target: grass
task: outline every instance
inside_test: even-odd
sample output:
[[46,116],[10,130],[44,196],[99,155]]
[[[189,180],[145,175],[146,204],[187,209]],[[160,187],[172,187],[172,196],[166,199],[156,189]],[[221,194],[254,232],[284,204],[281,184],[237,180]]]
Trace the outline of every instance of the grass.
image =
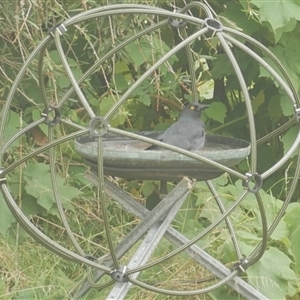
[[[0,299],[66,299],[72,289],[82,278],[86,271],[84,267],[68,261],[57,256],[30,238],[23,243],[17,246],[11,245],[1,240],[0,243],[0,256],[1,260],[0,267]],[[187,261],[182,258],[176,258],[165,268],[164,266],[155,268],[146,272],[141,278],[150,284],[163,288],[174,290],[180,286],[184,289],[193,289],[200,287],[190,282],[185,279],[189,277],[191,272],[196,276],[200,276],[201,272],[191,260]],[[175,297],[157,294],[134,286],[130,291],[126,299],[175,299]],[[104,299],[110,291],[111,287],[100,291],[93,289],[82,299]],[[200,295],[202,296],[180,297],[176,297],[176,299],[210,299],[209,295]]]
[[[62,258],[48,250],[30,237],[17,225],[15,231],[11,231],[7,238],[0,241],[0,295],[0,299],[65,299],[69,297],[72,290],[87,274],[88,270],[85,266],[77,264]],[[101,207],[96,200],[91,189],[90,196],[83,196],[76,200],[73,211],[65,211],[71,228],[79,244],[86,253],[98,257],[108,253],[108,250],[101,213]],[[138,278],[142,281],[156,287],[173,291],[178,290],[191,290],[200,289],[213,282],[201,283],[194,283],[203,277],[207,278],[211,275],[205,271],[189,257],[184,254],[180,254],[142,272]],[[126,235],[138,222],[136,218],[123,211],[117,203],[109,201],[108,210],[114,245],[122,240]],[[38,215],[31,218],[32,223],[48,236],[61,245],[76,252],[66,235],[65,230],[58,218],[54,215],[50,215],[46,218]],[[209,295],[177,297],[160,294],[132,286],[126,298],[131,300],[144,299],[210,299]],[[151,257],[150,261],[159,258],[176,248],[163,238]],[[101,290],[92,289],[81,299],[105,299],[113,286]],[[120,264],[127,265],[140,243],[138,243],[120,260]],[[180,221],[176,220],[176,227],[180,227]],[[143,203],[143,199],[139,198],[139,202]],[[106,275],[104,280],[110,279]],[[183,219],[180,214],[179,220]]]
[[59,257],[31,239],[29,238],[24,243],[17,245],[12,245],[0,240],[0,257],[1,255],[0,272],[1,276],[0,299],[66,299],[69,290],[80,275],[80,267],[73,264]]

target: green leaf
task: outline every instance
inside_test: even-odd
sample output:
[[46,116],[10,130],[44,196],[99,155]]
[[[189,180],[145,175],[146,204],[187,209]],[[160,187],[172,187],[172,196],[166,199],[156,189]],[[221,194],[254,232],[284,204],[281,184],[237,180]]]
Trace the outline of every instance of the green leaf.
[[[292,81],[297,90],[300,86],[299,78],[300,74],[300,66],[299,59],[300,55],[299,38],[299,33],[294,30],[293,32],[285,33],[280,40],[278,44],[274,47],[269,48],[279,60],[281,65],[285,69]],[[281,73],[277,67],[269,58],[264,56],[264,60],[282,77]],[[274,80],[274,79],[264,68],[260,66],[260,76],[265,76],[271,78],[275,83],[278,87],[278,82]]]
[[226,106],[221,102],[213,102],[210,106],[210,107],[205,110],[205,114],[211,119],[215,120],[223,124],[224,124],[224,122],[227,112]]
[[214,80],[208,80],[204,82],[199,84],[198,87],[198,91],[201,97],[201,99],[211,99],[213,98],[214,88]]
[[[292,262],[290,258],[282,252],[276,248],[272,247],[266,251],[261,259],[253,265],[247,269],[248,280],[250,284],[264,294],[267,298],[272,299],[286,299],[289,289],[289,293],[290,291],[292,282],[296,280],[296,276],[294,272],[290,267],[290,265]],[[296,290],[294,287],[294,293]]]
[[268,105],[268,113],[271,120],[275,123],[282,117],[282,112],[280,104],[280,95],[275,95],[269,100]]
[[211,71],[212,76],[216,79],[219,79],[224,77],[230,75],[234,74],[234,69],[233,71],[232,65],[226,54],[219,54],[215,56],[217,57],[217,59],[214,64],[214,66],[212,70]]
[[282,112],[284,116],[293,116],[294,114],[295,113],[293,104],[291,100],[287,95],[288,94],[284,93],[280,88],[279,92],[281,96],[280,99],[280,104]]
[[257,113],[259,108],[265,101],[265,95],[263,90],[262,89],[254,99],[252,102],[253,115]]
[[297,23],[296,19],[290,19],[288,23],[285,24],[285,26],[277,29],[276,32],[274,32],[275,43],[279,43],[278,42],[282,37],[284,33],[293,31],[296,27]]
[[[36,108],[32,110],[32,119],[33,121],[37,121],[37,120],[41,119],[41,111],[37,108]],[[40,126],[39,127],[43,132],[47,137],[48,135],[48,126],[46,124],[42,123],[38,125]]]
[[67,88],[71,85],[71,83],[67,75],[62,75],[57,78],[57,82],[58,86],[62,89]]
[[[8,116],[5,129],[4,131],[3,142],[6,142],[11,138],[17,133],[20,131],[21,123],[22,121],[22,127],[24,127],[28,124],[23,120],[21,120],[20,115],[17,113],[11,110],[10,110],[8,114]],[[17,147],[19,144],[19,139],[16,139],[11,145],[11,147]]]
[[104,116],[116,103],[116,102],[113,98],[112,96],[108,95],[108,96],[102,99],[101,98],[100,106],[100,110],[101,116]]
[[156,188],[156,184],[155,186],[154,182],[150,181],[144,181],[141,187],[141,191],[145,197],[148,197]]
[[296,20],[300,20],[300,5],[299,1],[295,0],[288,0],[290,1],[282,0],[273,1],[271,0],[266,1],[256,0],[252,0],[251,3],[257,6],[259,9],[261,21],[266,21],[270,23],[275,33],[277,29],[284,27],[291,19],[295,18]]
[[0,195],[0,234],[3,236],[5,236],[7,232],[7,231],[14,222],[16,222],[16,221],[13,215],[9,209],[1,192]]
[[37,203],[37,199],[34,197],[24,192],[22,195],[21,209],[25,216],[30,217],[35,215],[44,213],[44,209]]
[[287,248],[290,249],[293,256],[295,260],[295,266],[299,275],[300,271],[300,247],[299,242],[300,228],[299,223],[300,207],[300,203],[295,202],[297,203],[292,203],[288,206],[286,214],[283,219],[284,223],[287,224],[288,229],[290,233],[286,235],[286,239],[290,238],[288,239],[290,240],[283,240],[284,244],[291,247]]
[[282,220],[281,220],[272,234],[271,238],[275,240],[278,240],[282,242],[288,247],[290,246],[290,242],[288,241],[289,229],[286,223]]
[[[241,295],[236,292],[232,289],[225,285],[222,286],[213,290],[214,291],[207,293],[209,294],[209,299],[216,300],[224,299],[229,300],[241,300]],[[208,297],[203,297],[204,299]]]
[[125,48],[129,56],[133,62],[136,68],[137,67],[138,67],[144,63],[150,57],[145,57],[141,52],[138,45],[136,43],[132,43],[128,45]]
[[[286,154],[287,153],[295,141],[297,136],[299,133],[299,128],[298,126],[294,126],[290,128],[289,129],[286,133],[285,133],[281,139],[282,144],[283,142],[284,154]],[[291,157],[296,156],[298,151],[295,151]]]
[[[40,163],[36,164],[33,163],[28,165],[24,171],[24,177],[26,181],[25,189],[27,193],[37,199],[37,203],[43,207],[48,213],[53,206],[55,202],[55,198],[54,196],[51,176],[49,172],[49,166],[45,164]],[[65,180],[56,174],[55,177],[60,201],[63,206],[68,209],[72,209],[72,205],[70,205],[70,200],[80,195],[81,192],[77,189],[73,187],[69,186],[65,186]]]
[[[120,125],[123,125],[126,120],[126,115],[128,115],[128,111],[124,109],[121,108],[120,107],[109,121],[110,125],[114,127],[116,127]],[[101,116],[104,116],[116,103],[112,96],[109,95],[101,100],[100,107],[100,112]]]
[[[229,19],[229,20],[233,20],[240,28],[242,28],[243,32],[249,35],[251,35],[256,31],[260,30],[261,27],[260,24],[252,19],[246,17],[245,11],[241,5],[237,3],[232,3],[228,2],[227,4],[226,2],[226,8],[220,15],[225,17]],[[226,23],[225,25],[223,21],[221,18],[222,23],[226,26]]]
[[149,95],[148,94],[145,94],[141,95],[138,99],[138,101],[142,103],[147,106],[150,106],[151,102],[151,99]]
[[118,73],[114,75],[115,79],[116,87],[117,89],[122,91],[127,89],[128,87],[128,83],[125,78],[123,74]]
[[57,64],[61,64],[62,63],[58,52],[57,50],[51,50],[53,51],[49,51],[48,53],[50,57],[53,62],[53,63]]
[[120,111],[114,116],[113,116],[110,122],[110,125],[113,127],[117,127],[121,125],[123,125],[126,120],[126,117],[124,112],[120,112]]
[[115,65],[115,73],[126,73],[130,71],[126,62],[116,62]]
[[88,186],[92,186],[91,182],[85,177],[85,174],[87,170],[87,168],[86,166],[70,165],[69,168],[69,174],[72,180],[73,181],[77,180],[83,184],[83,185]]
[[251,232],[248,232],[244,230],[236,230],[236,232],[237,236],[245,240],[249,240],[251,243],[255,241],[260,241],[261,239],[255,232],[255,234]]

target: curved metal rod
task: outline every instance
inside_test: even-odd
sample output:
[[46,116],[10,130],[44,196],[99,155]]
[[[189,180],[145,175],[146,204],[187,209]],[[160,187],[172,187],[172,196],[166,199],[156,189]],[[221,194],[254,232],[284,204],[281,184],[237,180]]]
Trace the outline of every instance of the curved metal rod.
[[87,128],[78,124],[72,122],[72,121],[61,119],[60,121],[61,123],[76,129],[79,130],[87,130]]
[[192,8],[199,8],[203,9],[208,18],[213,18],[213,15],[211,11],[207,6],[207,5],[204,4],[200,2],[193,1],[193,2],[187,4],[181,11],[181,13],[184,13]]
[[[89,271],[87,276],[87,280],[90,286],[91,287],[99,289],[102,289],[107,287],[115,283],[115,280],[112,279],[107,282],[103,283],[98,283],[94,282],[93,278],[92,277],[91,272]],[[73,300],[75,299],[73,298],[72,298]]]
[[98,173],[99,183],[97,199],[102,203],[102,213],[104,224],[108,245],[110,252],[110,254],[114,264],[114,267],[118,269],[119,265],[115,249],[112,240],[112,236],[110,230],[109,220],[107,210],[107,199],[106,201],[107,194],[105,193],[104,186],[104,180],[103,159],[103,141],[101,137],[100,136],[97,140],[98,156]]
[[[93,66],[88,69],[77,82],[78,82],[78,85],[82,83],[85,79],[95,71],[98,67],[100,65],[105,61],[109,59],[116,53],[121,49],[130,43],[147,34],[151,33],[151,32],[160,28],[168,23],[168,20],[165,20],[146,29],[129,38],[113,48],[100,59],[93,64]],[[61,100],[57,106],[59,108],[68,98],[74,91],[74,87],[72,86]]]
[[[298,184],[300,173],[300,148],[298,151],[298,157],[297,164],[295,169],[295,173],[293,177],[292,183],[287,196],[283,204],[276,217],[272,223],[266,234],[266,238],[263,234],[263,239],[257,246],[252,253],[251,256],[255,256],[255,261],[258,261],[261,257],[263,252],[261,249],[266,247],[265,243],[271,236],[281,219],[285,213],[288,206],[295,190]],[[245,264],[245,268],[246,267],[250,266],[247,264]]]
[[[43,46],[47,43],[50,38],[48,35],[44,40],[40,42],[40,43],[29,56],[22,66],[18,74],[17,75],[15,80],[9,92],[3,107],[1,111],[0,122],[0,147],[2,147],[3,143],[4,130],[6,126],[7,116],[8,118],[8,112],[15,93],[17,89],[17,87],[22,77],[25,73],[26,70],[35,57]],[[2,163],[0,159],[0,167]]]
[[181,19],[190,23],[194,25],[201,26],[205,22],[200,19],[193,16],[188,16],[190,15],[170,11],[163,9],[151,7],[149,10],[149,7],[142,5],[133,5],[135,6],[128,9],[126,3],[122,5],[110,5],[115,7],[110,9],[96,8],[97,11],[93,12],[92,14],[86,15],[85,12],[81,13],[76,16],[72,17],[64,22],[65,26],[73,25],[80,22],[84,21],[88,19],[106,16],[121,14],[152,14],[170,18],[176,18]]
[[[187,54],[187,58],[189,69],[191,81],[192,93],[193,102],[197,103],[199,100],[198,92],[197,88],[197,84],[195,71],[193,58],[189,43],[187,44],[185,48],[186,54]],[[182,29],[182,34],[185,39],[189,37],[188,36],[185,28]]]
[[85,129],[83,130],[78,132],[72,133],[63,137],[59,138],[51,143],[52,144],[47,144],[38,148],[34,151],[31,153],[24,156],[18,160],[13,162],[11,165],[4,169],[1,175],[2,178],[15,168],[23,163],[27,160],[51,148],[52,147],[59,145],[59,144],[69,140],[74,139],[81,136],[89,133],[89,129]]
[[262,179],[266,178],[272,174],[279,169],[280,169],[283,164],[287,162],[291,155],[297,150],[298,150],[300,143],[300,123],[299,126],[299,132],[297,137],[294,143],[293,144],[284,156],[274,165],[268,170],[261,174]]
[[278,224],[281,219],[285,213],[286,210],[294,193],[299,181],[300,171],[300,149],[299,147],[298,154],[298,158],[295,170],[295,173],[293,177],[292,183],[286,198],[284,202],[275,219],[271,225],[268,231],[268,239],[274,231]]
[[96,116],[93,110],[92,110],[79,86],[75,77],[70,67],[66,57],[60,41],[60,36],[58,31],[56,31],[54,36],[55,38],[55,43],[58,50],[59,55],[65,69],[73,87],[80,101],[85,108],[87,112],[91,118]]
[[[65,96],[61,102],[60,100],[60,105],[67,100],[67,97],[75,90],[82,103],[88,112],[91,117],[94,117],[94,114],[88,103],[85,98],[78,85],[81,81],[77,82],[73,75],[63,51],[59,38],[59,34],[56,30],[55,35],[55,39],[57,48],[65,69],[68,75],[73,87]],[[140,36],[136,36],[130,39],[119,45],[117,49],[114,49],[110,52],[105,57],[101,59],[101,62],[97,62],[96,66],[90,69],[94,70],[101,63],[116,53],[120,48],[134,40]],[[166,24],[163,23],[148,29],[142,34],[145,34],[162,26]],[[105,10],[101,10],[100,14],[92,17],[104,16],[109,10],[107,7]],[[90,70],[80,79],[83,80],[90,74]],[[113,12],[114,15],[118,13],[124,13],[124,10],[119,11],[115,10]],[[164,11],[167,15],[174,17],[174,13],[173,12],[171,16],[168,11]],[[201,25],[204,21],[196,19],[198,20],[197,25]],[[68,25],[73,24],[71,23],[65,22],[64,25]],[[113,107],[114,111],[121,105]],[[134,11],[130,13],[136,13],[136,9]],[[156,9],[153,13],[157,13]],[[181,14],[176,14],[181,17]],[[82,21],[82,18],[77,17]],[[131,8],[133,6],[128,6]],[[160,65],[162,63],[162,62],[158,64]],[[144,8],[144,6],[140,6]],[[195,19],[191,20],[195,21]],[[194,84],[194,88],[196,88],[195,86]],[[115,6],[120,7],[121,6]],[[204,30],[207,31],[207,29]],[[184,16],[187,17],[189,16]]]
[[296,117],[294,116],[293,118],[289,120],[284,124],[279,127],[272,132],[258,139],[257,142],[258,145],[268,141],[272,138],[279,135],[283,132],[287,130],[289,128],[296,123]]
[[193,238],[187,243],[181,246],[162,257],[144,265],[128,271],[128,274],[141,271],[156,265],[167,260],[168,259],[173,257],[179,253],[183,251],[195,243],[223,221],[225,220],[240,203],[243,199],[249,192],[248,191],[244,191],[240,197],[240,198],[235,201],[226,212],[225,212],[219,217],[210,225],[206,228],[198,235]]
[[[278,82],[283,88],[288,95],[293,104],[297,103],[296,98],[293,98],[294,90],[292,82],[288,81],[291,84],[290,89],[287,85],[275,71],[268,63],[263,60],[253,51],[238,41],[229,36],[224,34],[227,39],[234,44],[246,52],[256,60],[271,73],[271,74]],[[293,144],[287,153],[274,165],[268,170],[261,175],[263,179],[268,177],[281,167],[289,158],[294,151],[299,147],[300,141],[300,126],[299,128],[299,132],[298,136]],[[278,64],[282,67],[280,68],[286,77],[287,81],[289,77],[283,68],[278,62],[276,58],[273,58],[278,66]],[[280,126],[280,132],[282,129]],[[268,137],[268,135],[265,137],[264,138]],[[291,123],[295,121],[291,121]],[[269,52],[266,53],[269,54]]]
[[130,279],[130,277],[129,276],[129,281],[138,286],[158,293],[177,296],[189,296],[202,294],[210,292],[218,288],[227,283],[235,277],[238,273],[237,271],[233,271],[233,272],[218,282],[208,287],[202,289],[190,291],[186,291],[170,290],[160,288],[152,286],[138,280],[134,279]]
[[245,98],[245,102],[247,110],[248,119],[250,136],[251,150],[250,157],[251,155],[250,167],[252,175],[256,172],[257,164],[257,155],[256,134],[254,116],[252,108],[250,96],[243,75],[239,66],[226,40],[223,36],[221,32],[216,32],[217,37],[218,37],[222,47],[226,53],[234,69],[238,79],[241,88]]
[[95,16],[100,16],[97,14],[104,12],[110,11],[111,15],[116,9],[121,9],[127,13],[128,13],[127,10],[142,9],[144,10],[144,13],[148,13],[150,11],[162,11],[163,9],[157,7],[139,4],[117,4],[113,5],[109,5],[98,7],[79,13],[65,21],[65,25],[70,26],[68,25],[73,25],[84,20],[88,19],[95,18]]
[[[49,150],[49,164],[51,180],[52,185],[53,193],[56,203],[61,220],[71,241],[78,252],[82,257],[86,254],[84,252],[75,238],[75,237],[70,227],[64,212],[64,210],[61,203],[61,198],[58,190],[57,181],[57,176],[55,170],[55,150],[52,146]],[[48,128],[48,137],[50,144],[54,137],[54,131],[53,133],[54,128],[50,126]]]
[[[261,64],[278,82],[280,85],[285,91],[294,105],[296,102],[294,98],[293,97],[293,93],[291,89],[271,66],[264,60],[252,50],[247,47],[243,44],[230,36],[224,33],[224,37],[233,44],[237,46],[248,54]],[[284,73],[284,75],[286,75],[287,76],[288,75]]]
[[153,144],[173,151],[195,159],[201,161],[205,162],[217,168],[235,176],[243,180],[247,180],[247,176],[240,173],[234,170],[220,164],[210,159],[204,157],[198,154],[167,144],[154,139],[150,138],[131,132],[111,127],[109,129],[110,133],[111,132],[128,137]]
[[195,39],[200,36],[207,32],[210,29],[206,28],[203,28],[189,37],[185,40],[181,42],[172,49],[161,58],[142,75],[141,76],[138,80],[131,85],[122,96],[112,109],[109,110],[105,116],[106,119],[110,119],[114,114],[116,111],[129,96],[146,78],[154,71],[164,62],[178,51],[187,45]]
[[265,251],[267,246],[268,234],[268,230],[266,213],[264,208],[263,201],[259,192],[258,192],[256,193],[255,194],[256,198],[260,212],[261,219],[262,225],[262,239],[258,246],[251,253],[248,258],[248,262],[243,265],[244,267],[248,267],[252,265],[260,259],[263,255]]
[[[226,216],[225,221],[228,228],[229,233],[232,240],[233,245],[237,256],[237,260],[241,260],[243,257],[243,256],[240,250],[235,232],[233,228],[233,226],[228,216],[227,218]],[[215,188],[210,180],[207,180],[206,183],[213,196],[214,197],[221,212],[223,215],[226,211],[226,210]]]
[[45,119],[43,118],[40,119],[32,123],[25,127],[21,130],[19,131],[6,142],[4,146],[2,146],[2,148],[0,152],[1,156],[4,154],[11,144],[15,141],[25,133],[33,128],[38,125],[44,122]]
[[60,245],[52,240],[47,236],[35,227],[27,218],[22,211],[15,202],[11,195],[9,190],[6,184],[2,183],[0,187],[3,194],[6,202],[9,208],[16,219],[21,225],[24,229],[30,235],[38,242],[48,249],[60,256],[68,260],[78,263],[83,263],[90,266],[104,271],[108,274],[110,274],[110,268],[100,265],[69,250]]
[[38,76],[40,89],[42,94],[42,98],[44,102],[46,110],[47,109],[49,109],[49,104],[47,100],[46,92],[45,87],[43,70],[44,62],[44,56],[46,48],[46,44],[41,48],[38,61]]
[[[91,117],[95,117],[94,113],[85,98],[79,87],[79,82],[75,79],[73,74],[69,66],[61,45],[59,37],[59,33],[57,30],[55,33],[55,38],[56,46],[65,69],[72,84],[73,88],[67,94],[60,103],[60,105],[67,100],[67,96],[69,96],[74,89],[81,102]],[[135,36],[134,38],[130,39],[116,49],[114,49],[107,55],[101,59],[101,62],[115,54],[120,48],[134,40],[140,36]],[[96,17],[103,16],[111,14],[105,10],[98,14],[92,17]],[[156,29],[164,25],[164,23],[158,25],[159,26],[145,30],[144,34],[148,33],[148,30],[151,31]],[[119,11],[114,9],[113,14],[124,13],[123,9]],[[111,109],[114,109],[114,112],[120,107],[116,105]],[[196,19],[198,24],[202,25],[203,21]],[[171,12],[165,11],[168,16]],[[69,25],[66,21],[63,25]],[[196,90],[196,86],[195,82],[193,86]],[[86,76],[90,75],[89,71],[86,74]],[[157,13],[156,9],[153,13]],[[97,65],[101,64],[97,61]],[[135,9],[134,12],[129,13],[136,13]],[[183,15],[177,14],[181,17]],[[96,69],[96,65],[95,67],[92,69]],[[191,73],[191,78],[193,76]],[[187,48],[188,46],[186,42]],[[159,65],[163,63],[161,62]]]
[[[242,32],[237,31],[233,29],[227,27],[223,29],[225,30],[232,33],[237,35],[245,39],[250,43],[254,45],[264,52],[268,57],[272,59],[272,60],[280,70],[284,76],[288,83],[298,107],[299,107],[300,103],[299,96],[288,74],[282,64],[278,59],[268,48],[251,37],[247,35],[246,35]],[[288,91],[286,89],[287,94],[290,96]]]

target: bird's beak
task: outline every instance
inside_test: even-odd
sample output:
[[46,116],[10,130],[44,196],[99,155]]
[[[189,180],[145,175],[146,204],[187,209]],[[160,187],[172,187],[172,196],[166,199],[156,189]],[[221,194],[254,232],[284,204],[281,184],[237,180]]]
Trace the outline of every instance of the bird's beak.
[[206,104],[201,104],[200,110],[203,110],[211,106]]

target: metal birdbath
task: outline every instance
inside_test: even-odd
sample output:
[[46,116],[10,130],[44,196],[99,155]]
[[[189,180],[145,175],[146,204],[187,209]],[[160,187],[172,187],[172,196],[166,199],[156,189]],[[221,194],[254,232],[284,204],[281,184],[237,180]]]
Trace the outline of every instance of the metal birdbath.
[[[199,180],[206,180],[215,178],[223,174],[222,170],[202,161],[196,160],[191,157],[178,153],[166,150],[155,151],[149,151],[145,150],[150,144],[130,138],[112,134],[107,134],[103,139],[103,166],[105,175],[116,176],[130,180],[150,180],[179,181],[185,176]],[[248,142],[238,139],[219,136],[207,136],[205,148],[194,153],[212,161],[227,167],[231,167],[236,165],[249,155],[250,151],[250,145]],[[75,142],[75,148],[86,160],[93,170],[97,173],[97,165],[98,151],[97,142],[95,138],[88,135],[78,138]],[[161,132],[141,132],[137,134],[147,137],[156,138]]]
[[[73,299],[78,299],[95,286],[99,289],[112,286],[107,299],[124,299],[132,286],[167,295],[191,296],[210,292],[226,284],[248,299],[265,299],[267,298],[238,276],[263,256],[267,240],[275,229],[293,195],[299,175],[299,152],[294,175],[282,207],[272,223],[268,224],[261,194],[264,181],[281,168],[299,147],[300,131],[284,156],[260,174],[257,170],[258,145],[267,142],[292,126],[300,120],[300,109],[299,98],[291,81],[277,58],[264,46],[240,31],[223,26],[208,6],[198,2],[192,2],[180,10],[172,11],[145,5],[118,4],[105,6],[79,13],[53,28],[27,59],[14,82],[4,105],[0,127],[1,147],[1,171],[0,176],[1,190],[8,206],[17,220],[29,234],[46,247],[61,257],[86,266],[92,271],[73,294]],[[130,100],[130,96],[160,67],[166,65],[169,58],[183,50],[187,57],[193,102],[199,101],[193,55],[190,45],[207,34],[216,36],[233,68],[245,100],[245,108],[249,124],[249,142],[232,137],[208,135],[205,146],[201,151],[191,152],[155,140],[159,132],[133,132],[110,125],[123,104]],[[57,147],[74,141],[76,151],[92,169],[86,176],[98,188],[97,199],[101,204],[104,229],[109,251],[98,257],[93,256],[83,249],[70,227],[68,216],[62,206],[56,176],[57,172],[55,156]],[[115,100],[103,116],[94,112],[94,107],[87,99],[80,85],[90,76],[114,57],[128,45],[132,45],[141,38],[165,27],[170,27],[179,32],[181,39],[171,50],[165,53],[137,77],[122,94],[116,92]],[[38,159],[47,154],[54,198],[63,224],[73,247],[68,248],[47,236],[28,219],[16,202],[10,188],[9,174],[22,167],[26,170],[26,164]],[[142,15],[152,16],[151,21],[133,36],[127,36],[104,53],[86,71],[80,78],[76,78],[69,64],[63,39],[74,26],[93,19],[123,16]],[[292,119],[263,137],[257,138],[251,99],[241,70],[231,48],[241,49],[269,72],[286,94],[295,113]],[[39,118],[7,138],[6,126],[19,83],[37,57],[39,68],[39,87],[42,91],[43,109]],[[198,232],[191,238],[178,232],[172,222],[194,187],[196,180],[204,181],[211,195],[206,201],[215,201],[219,208],[218,214],[205,229]],[[213,274],[214,280],[201,287],[191,284],[186,288],[179,277],[177,289],[164,288],[139,278],[150,268],[159,268],[161,264],[184,253],[203,269]],[[246,256],[242,252],[230,216],[248,196],[252,197],[254,205],[260,208],[262,231],[260,240]],[[126,192],[108,175],[129,180],[158,180],[176,182],[176,186],[150,211]],[[72,86],[58,98],[50,101],[44,78],[44,62],[47,48],[57,49],[61,63]],[[236,254],[230,268],[198,246],[199,242],[221,224],[226,224]],[[115,244],[107,213],[107,206],[112,201],[117,201],[124,209],[141,220],[120,243]],[[7,159],[13,143],[27,136],[30,131],[43,123],[48,128],[48,142],[32,149],[29,154],[21,155],[14,161]],[[244,190],[230,205],[225,207],[212,179],[225,174],[243,182]],[[66,117],[63,110],[74,102],[74,93],[77,97],[75,102],[86,112],[87,120],[77,122]],[[166,254],[153,258],[152,254],[164,238],[175,246]],[[241,39],[263,52],[279,68],[279,74],[254,51],[242,43]],[[195,8],[202,9],[207,16],[204,20],[194,16],[190,10]],[[247,170],[242,172],[236,166],[247,159]],[[149,144],[160,146],[159,150],[145,151]],[[195,29],[187,34],[187,26]],[[123,260],[124,255],[129,255],[128,261]]]

